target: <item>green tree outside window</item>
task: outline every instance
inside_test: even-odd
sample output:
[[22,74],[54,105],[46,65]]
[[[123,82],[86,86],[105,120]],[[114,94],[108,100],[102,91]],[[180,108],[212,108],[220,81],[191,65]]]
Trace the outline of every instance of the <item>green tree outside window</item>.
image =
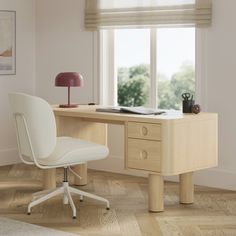
[[[149,88],[149,84],[150,79],[149,66],[144,64],[139,65],[128,68],[124,67],[118,69],[118,104],[121,106],[145,106],[148,102],[149,96],[148,92]],[[195,93],[195,73],[193,65],[190,63],[185,63],[181,66],[180,70],[173,75],[169,81],[164,74],[158,74],[158,107],[161,109],[181,109],[181,101],[182,103],[181,93],[188,92],[194,95]]]

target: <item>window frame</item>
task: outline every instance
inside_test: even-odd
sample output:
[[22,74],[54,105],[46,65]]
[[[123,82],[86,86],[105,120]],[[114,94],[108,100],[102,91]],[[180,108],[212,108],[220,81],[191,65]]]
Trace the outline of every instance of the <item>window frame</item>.
[[[93,89],[95,102],[101,105],[106,105],[117,106],[117,73],[115,67],[115,39],[114,30],[102,30],[93,33],[94,45],[94,87]],[[206,61],[206,41],[207,29],[201,28],[196,28],[195,35],[195,102],[201,104],[202,109],[205,110],[207,109],[207,97],[206,90],[207,92],[206,69],[207,68]],[[157,74],[157,28],[150,28],[150,48],[151,46],[150,55],[150,89],[149,93],[150,99],[150,107],[158,107],[158,84],[156,76]],[[113,77],[113,80],[109,79]]]

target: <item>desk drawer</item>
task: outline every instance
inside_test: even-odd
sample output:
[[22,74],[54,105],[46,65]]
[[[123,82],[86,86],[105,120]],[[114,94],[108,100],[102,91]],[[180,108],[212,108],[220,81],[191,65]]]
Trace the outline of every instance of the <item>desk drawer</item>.
[[130,168],[158,172],[160,172],[161,166],[161,142],[156,141],[142,140],[129,138],[128,140],[127,153],[127,167]]
[[157,124],[140,123],[134,122],[128,122],[128,137],[130,138],[134,138],[152,140],[161,140],[161,125]]

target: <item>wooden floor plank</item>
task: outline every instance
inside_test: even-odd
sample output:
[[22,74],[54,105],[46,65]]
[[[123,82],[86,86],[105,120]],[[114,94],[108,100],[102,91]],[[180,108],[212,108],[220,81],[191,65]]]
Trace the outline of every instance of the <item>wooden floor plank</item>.
[[148,213],[143,213],[145,214],[136,214],[136,218],[140,227],[142,234],[142,236],[163,236],[163,234],[158,223],[153,216]]
[[142,234],[138,223],[135,216],[132,211],[121,210],[117,210],[117,216],[120,227],[121,232],[122,236],[127,236],[125,235],[134,236],[141,236]]

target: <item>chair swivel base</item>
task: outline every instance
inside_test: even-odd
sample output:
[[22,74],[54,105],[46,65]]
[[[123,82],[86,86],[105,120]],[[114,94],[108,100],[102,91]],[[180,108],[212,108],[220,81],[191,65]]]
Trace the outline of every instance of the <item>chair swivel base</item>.
[[73,219],[76,219],[76,208],[74,204],[73,200],[71,196],[71,193],[75,194],[80,195],[80,201],[83,201],[83,196],[97,200],[104,202],[107,204],[107,208],[105,209],[109,210],[110,208],[110,204],[108,200],[106,199],[90,193],[88,193],[72,187],[70,187],[67,181],[64,181],[62,186],[54,189],[37,192],[33,194],[33,201],[28,205],[28,209],[27,214],[30,215],[31,213],[31,208],[45,201],[58,195],[63,194],[63,202],[64,204],[68,204],[69,203],[72,209],[73,215]]

